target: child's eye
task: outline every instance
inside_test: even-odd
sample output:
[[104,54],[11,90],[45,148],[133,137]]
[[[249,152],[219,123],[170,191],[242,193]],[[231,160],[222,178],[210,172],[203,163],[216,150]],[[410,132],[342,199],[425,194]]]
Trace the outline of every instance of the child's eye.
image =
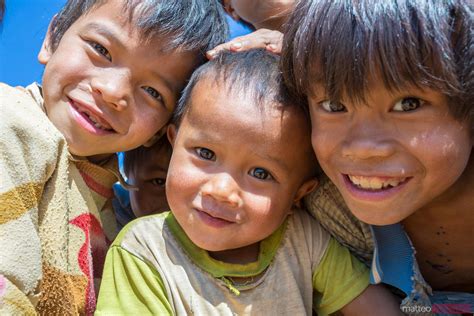
[[90,42],[90,44],[93,48],[95,50],[100,54],[107,58],[110,62],[112,59],[112,58],[110,54],[106,48],[102,45],[95,42]]
[[160,178],[153,178],[155,179],[151,179],[150,181],[152,185],[162,187],[165,185],[166,181],[166,179]]
[[249,172],[250,175],[260,180],[269,180],[273,179],[272,175],[266,170],[262,168],[258,167],[251,169]]
[[421,107],[424,102],[424,101],[414,97],[407,97],[409,98],[404,98],[399,101],[393,106],[392,111],[400,112],[404,112],[413,111]]
[[330,112],[346,112],[346,107],[341,103],[337,101],[333,101],[328,100],[321,102],[320,105],[325,111]]
[[142,88],[152,97],[157,100],[161,102],[163,101],[162,95],[155,89],[151,87],[147,86],[146,86]]
[[211,160],[214,161],[215,159],[215,154],[213,151],[206,148],[202,148],[198,147],[197,149],[196,147],[196,151],[200,158],[207,160]]

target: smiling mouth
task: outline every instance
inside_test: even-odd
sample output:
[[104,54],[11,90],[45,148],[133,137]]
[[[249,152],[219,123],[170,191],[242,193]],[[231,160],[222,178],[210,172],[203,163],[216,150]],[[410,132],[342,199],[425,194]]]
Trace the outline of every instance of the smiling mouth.
[[234,224],[234,222],[220,217],[216,217],[207,212],[203,211],[199,209],[195,209],[195,210],[201,219],[209,225],[212,226],[217,227],[221,227],[226,226],[230,224]]
[[108,132],[116,132],[112,127],[112,126],[102,119],[101,119],[88,110],[83,108],[82,106],[78,106],[75,101],[70,99],[71,104],[77,112],[85,118],[91,125],[100,130]]
[[372,191],[388,190],[389,189],[394,188],[406,183],[410,178],[408,177],[369,177],[365,176],[345,175],[348,181],[356,187],[363,190]]

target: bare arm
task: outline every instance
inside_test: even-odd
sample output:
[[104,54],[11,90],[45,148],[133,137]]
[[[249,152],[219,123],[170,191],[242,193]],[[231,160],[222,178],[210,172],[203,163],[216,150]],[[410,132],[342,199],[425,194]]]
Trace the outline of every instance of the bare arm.
[[374,315],[382,315],[386,316],[397,315],[403,315],[399,308],[399,303],[394,295],[382,285],[369,285],[361,294],[352,301],[343,307],[340,311],[345,315],[362,315],[367,316]]

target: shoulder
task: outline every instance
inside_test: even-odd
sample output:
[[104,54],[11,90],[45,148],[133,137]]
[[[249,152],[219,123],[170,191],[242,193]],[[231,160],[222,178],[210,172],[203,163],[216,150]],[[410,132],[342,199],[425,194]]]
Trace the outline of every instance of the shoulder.
[[40,91],[38,86],[33,84],[26,88],[20,87],[12,87],[0,82],[0,111],[2,114],[0,121],[0,127],[2,135],[13,136],[8,134],[9,132],[21,139],[27,138],[44,142],[56,142],[63,137],[50,121],[43,109]]
[[164,228],[165,220],[169,213],[168,211],[163,213],[138,218],[128,223],[119,233],[114,241],[112,246],[117,246],[129,251],[138,252],[145,251],[151,247],[154,247],[163,241],[162,233]]
[[374,245],[372,236],[370,226],[357,219],[350,211],[344,201],[336,186],[331,182],[327,176],[323,175],[320,180],[319,187],[305,198],[305,206],[309,212],[319,221],[324,228],[342,244],[347,247],[360,258],[369,261],[372,255]]

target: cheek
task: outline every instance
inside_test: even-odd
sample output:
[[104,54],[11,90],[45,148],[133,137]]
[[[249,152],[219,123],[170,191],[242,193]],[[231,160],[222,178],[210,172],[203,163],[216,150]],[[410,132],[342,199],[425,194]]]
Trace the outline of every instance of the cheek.
[[156,108],[152,108],[148,106],[149,107],[144,107],[138,108],[134,111],[133,128],[135,134],[134,138],[139,139],[138,144],[139,146],[147,141],[161,129],[167,122],[170,117],[170,113],[163,109],[157,110]]
[[431,131],[422,133],[415,137],[411,138],[410,143],[410,147],[412,151],[417,153],[418,159],[424,166],[427,176],[440,186],[449,182],[454,182],[464,171],[469,160],[472,149],[472,145],[468,134],[459,129],[443,129],[439,128]]
[[179,155],[175,155],[170,162],[169,170],[166,181],[166,196],[168,200],[168,203],[172,209],[176,209],[176,205],[183,203],[186,199],[191,198],[196,194],[199,188],[198,175],[197,177],[193,171],[186,162],[180,159]]

